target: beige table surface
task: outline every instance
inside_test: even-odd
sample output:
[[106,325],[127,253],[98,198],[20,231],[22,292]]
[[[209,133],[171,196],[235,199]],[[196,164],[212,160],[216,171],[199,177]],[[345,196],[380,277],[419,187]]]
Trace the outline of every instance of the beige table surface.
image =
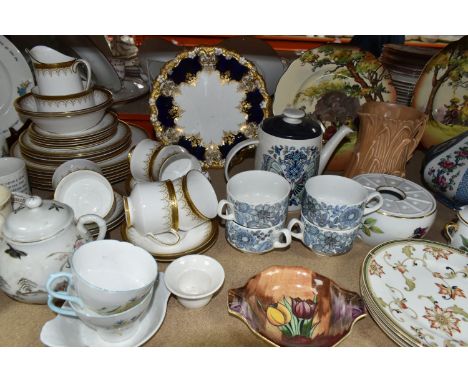
[[[158,332],[144,346],[269,346],[253,334],[245,324],[227,313],[227,289],[244,285],[249,278],[271,265],[299,265],[307,267],[336,281],[341,286],[352,291],[359,291],[359,274],[362,261],[371,248],[357,239],[351,252],[343,256],[328,258],[320,257],[309,250],[298,241],[294,240],[290,248],[282,251],[276,251],[263,255],[248,255],[237,251],[228,245],[224,237],[224,228],[220,225],[217,242],[205,253],[219,261],[224,268],[226,277],[223,287],[207,306],[199,310],[188,310],[182,307],[173,296],[169,299],[166,317]],[[54,318],[55,314],[44,305],[32,305],[16,302],[0,292],[0,346],[42,346],[39,337],[41,329],[45,322]],[[338,346],[396,346],[376,324],[369,315],[356,323],[350,335]],[[438,216],[435,223],[426,238],[445,242],[441,232],[445,223],[455,217],[455,213],[438,202]],[[420,170],[423,153],[418,151],[409,163],[407,168],[408,178],[420,183]],[[225,197],[225,182],[221,170],[209,170],[219,199]],[[234,169],[234,173],[253,166],[252,160],[248,159]],[[111,238],[120,239],[119,229],[110,233]],[[160,270],[164,271],[168,264],[159,263]],[[122,190],[123,185],[119,184],[117,189]]]

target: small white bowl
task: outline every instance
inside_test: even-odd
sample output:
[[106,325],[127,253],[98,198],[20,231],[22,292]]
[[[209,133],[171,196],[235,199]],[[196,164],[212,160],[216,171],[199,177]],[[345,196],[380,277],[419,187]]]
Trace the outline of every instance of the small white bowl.
[[111,211],[114,201],[114,193],[110,182],[102,175],[96,172],[89,170],[78,170],[63,177],[56,187],[54,195],[54,199],[69,205],[74,211],[76,220],[83,215],[90,214],[94,214],[103,218]]
[[197,170],[201,172],[202,170],[200,163],[197,158],[189,153],[180,153],[169,156],[164,162],[161,167],[159,174],[159,181],[174,180],[183,176],[187,174],[191,170]]
[[169,291],[175,295],[180,303],[185,307],[191,309],[200,308],[208,304],[215,292],[219,290],[224,281],[225,275],[224,270],[220,263],[211,257],[204,255],[195,254],[181,257],[171,263],[167,268],[165,272],[165,283]]

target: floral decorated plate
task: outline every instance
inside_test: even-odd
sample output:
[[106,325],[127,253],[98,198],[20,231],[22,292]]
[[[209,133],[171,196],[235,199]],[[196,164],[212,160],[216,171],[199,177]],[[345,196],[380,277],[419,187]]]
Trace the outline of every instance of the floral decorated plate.
[[13,128],[17,131],[22,125],[20,119],[13,105],[14,100],[19,96],[26,94],[30,90],[34,84],[33,76],[31,70],[26,61],[18,49],[4,36],[0,36],[0,128],[0,133],[6,136],[10,136],[9,128]]
[[421,141],[424,147],[428,148],[432,146],[443,142],[464,132],[468,131],[468,95],[467,91],[468,75],[468,35],[448,45],[430,60],[426,65],[416,85],[413,97],[412,106],[430,116],[426,129]]
[[165,144],[179,144],[187,149],[208,167],[223,167],[225,158],[230,149],[240,141],[256,136],[259,124],[268,116],[269,98],[264,81],[253,64],[236,53],[219,47],[199,47],[179,54],[161,69],[161,74],[155,79],[150,99],[151,121],[154,127],[157,138]]
[[[327,129],[324,135],[324,139],[329,139],[341,125],[345,124],[357,131],[357,111],[360,105],[368,101],[375,101],[396,102],[396,92],[391,82],[390,75],[373,55],[356,47],[336,44],[327,44],[306,52],[300,57],[293,61],[278,83],[273,104],[273,115],[280,115],[286,107],[300,108],[322,122]],[[332,160],[331,170],[344,170],[348,163],[356,141],[357,134],[350,134],[340,145]]]
[[409,342],[417,343],[421,346],[468,346],[468,300],[466,296],[468,292],[468,253],[443,244],[425,240],[399,240],[384,243],[371,250],[363,262],[361,280],[364,299],[373,309],[374,314],[379,314],[380,321],[394,328],[394,331]]
[[228,291],[228,312],[244,321],[254,333],[272,345],[281,346],[334,346],[343,340],[350,332],[355,322],[366,315],[364,302],[358,294],[339,287],[335,282],[304,267],[273,266],[261,272],[249,280],[245,286]]

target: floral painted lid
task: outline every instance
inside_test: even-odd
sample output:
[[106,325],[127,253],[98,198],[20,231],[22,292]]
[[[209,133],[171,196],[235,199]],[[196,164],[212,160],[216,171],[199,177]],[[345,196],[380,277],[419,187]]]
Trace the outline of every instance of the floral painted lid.
[[16,208],[6,219],[3,229],[3,234],[6,239],[18,242],[28,243],[48,239],[69,226],[73,220],[74,216],[72,209],[68,206],[55,200],[44,200],[38,196],[34,196],[25,200],[24,204]]
[[411,218],[420,217],[432,214],[436,208],[436,202],[432,194],[423,187],[406,179],[392,175],[374,173],[376,174],[365,174],[359,175],[353,178],[371,192],[378,191],[383,196],[383,206],[376,212],[386,215]]
[[276,137],[288,139],[300,140],[307,139],[312,139],[321,135],[324,131],[319,122],[308,117],[305,117],[305,113],[302,109],[285,108],[282,115],[280,115],[265,119],[262,126],[263,131]]

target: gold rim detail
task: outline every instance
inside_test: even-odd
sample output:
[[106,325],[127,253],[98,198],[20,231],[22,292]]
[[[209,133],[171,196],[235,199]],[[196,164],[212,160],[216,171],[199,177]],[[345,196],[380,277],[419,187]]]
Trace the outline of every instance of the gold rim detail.
[[172,222],[171,226],[176,232],[179,228],[179,223],[178,204],[175,189],[173,183],[169,180],[165,182],[165,183],[169,196],[169,201],[171,209],[171,222]]
[[76,59],[74,60],[57,63],[49,63],[49,64],[37,62],[33,62],[33,64],[34,68],[39,69],[48,70],[62,68],[67,68],[72,66],[77,60]]
[[149,160],[147,170],[148,176],[151,181],[156,181],[159,179],[154,179],[153,174],[154,163],[155,159],[159,154],[163,147],[165,147],[165,146],[161,144],[155,148],[151,154]]
[[129,209],[127,197],[125,196],[124,195],[123,200],[124,210],[126,223],[128,227],[132,227],[131,217]]
[[187,203],[190,208],[198,218],[205,220],[209,220],[209,218],[205,216],[198,210],[190,196],[190,195],[188,191],[187,180],[187,175],[184,175],[182,179],[182,187],[183,195]]
[[78,99],[86,96],[92,93],[94,89],[92,88],[87,89],[89,90],[85,90],[81,92],[67,95],[58,96],[54,96],[37,94],[33,93],[34,98],[46,101],[61,101],[65,100]]

